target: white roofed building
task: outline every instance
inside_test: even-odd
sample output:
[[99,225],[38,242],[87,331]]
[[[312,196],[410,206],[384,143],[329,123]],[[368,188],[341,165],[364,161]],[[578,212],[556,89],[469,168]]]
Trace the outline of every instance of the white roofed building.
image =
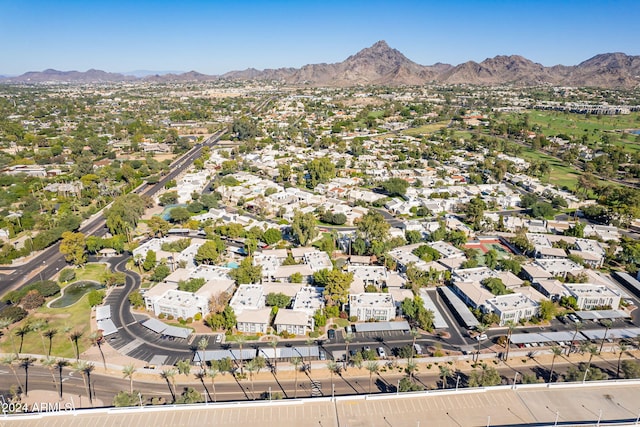
[[349,315],[358,318],[359,321],[367,321],[371,320],[382,321],[389,321],[396,317],[396,310],[395,303],[391,295],[386,293],[362,293],[360,294],[350,294],[349,299]]

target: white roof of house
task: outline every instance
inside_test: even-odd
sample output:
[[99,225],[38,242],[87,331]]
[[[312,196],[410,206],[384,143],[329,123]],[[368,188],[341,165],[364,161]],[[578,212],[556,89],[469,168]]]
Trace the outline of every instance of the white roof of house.
[[306,326],[309,324],[310,316],[307,312],[289,309],[279,309],[274,321],[274,325],[293,325]]

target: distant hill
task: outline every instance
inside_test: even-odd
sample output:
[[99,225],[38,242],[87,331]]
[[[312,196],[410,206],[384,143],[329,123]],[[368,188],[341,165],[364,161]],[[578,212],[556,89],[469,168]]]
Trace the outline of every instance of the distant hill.
[[133,76],[139,78],[155,75],[178,74],[183,73],[185,71],[167,70],[163,71],[143,70],[135,70],[133,71],[122,72],[120,73],[126,76]]
[[294,85],[332,86],[379,85],[419,85],[429,83],[473,84],[482,85],[513,84],[527,86],[543,84],[570,86],[585,86],[615,88],[630,88],[640,85],[640,56],[630,56],[623,53],[611,53],[599,54],[577,65],[571,66],[559,65],[547,67],[518,55],[505,56],[501,55],[479,62],[469,61],[456,66],[440,63],[428,66],[417,64],[382,40],[340,62],[329,64],[325,63],[304,65],[300,68],[285,68],[258,70],[254,68],[238,71],[231,71],[219,76],[202,74],[196,71],[181,72],[151,72],[113,73],[97,70],[89,70],[85,72],[48,70],[40,72],[29,72],[19,76],[0,78],[0,82],[19,82],[28,83],[51,82],[107,82],[143,80],[153,82],[212,81],[220,79],[235,80],[275,80]]

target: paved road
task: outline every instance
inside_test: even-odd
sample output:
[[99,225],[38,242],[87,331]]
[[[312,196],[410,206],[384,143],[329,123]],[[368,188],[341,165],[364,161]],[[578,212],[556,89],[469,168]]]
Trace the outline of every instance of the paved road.
[[[39,280],[50,278],[67,265],[63,256],[59,251],[59,242],[42,251],[28,262],[18,266],[3,266],[3,269],[12,272],[1,276],[0,289],[0,296],[11,290]],[[192,164],[194,160],[200,157],[203,146],[213,146],[219,139],[224,131],[220,131],[210,136],[203,144],[198,144],[178,159],[172,163],[170,172],[153,185],[144,185],[135,191],[139,194],[151,196],[161,190],[169,180],[174,179]],[[103,236],[106,232],[104,215],[100,212],[83,222],[79,230],[86,235]],[[0,309],[5,305],[0,302]]]

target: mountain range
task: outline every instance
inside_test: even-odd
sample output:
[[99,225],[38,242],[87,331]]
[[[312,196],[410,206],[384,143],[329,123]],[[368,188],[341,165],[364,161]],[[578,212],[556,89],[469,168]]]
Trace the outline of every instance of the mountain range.
[[175,73],[148,75],[140,77],[91,69],[85,72],[48,70],[40,72],[28,72],[19,76],[0,78],[0,83],[76,82],[83,83],[129,81],[149,81],[153,82],[235,80],[274,80],[293,85],[331,86],[344,87],[359,85],[416,85],[435,83],[489,85],[510,84],[526,86],[545,84],[567,86],[583,86],[613,88],[631,88],[640,86],[640,56],[630,56],[623,53],[611,53],[599,54],[575,66],[558,65],[547,67],[518,55],[498,56],[479,62],[469,61],[456,66],[439,63],[426,66],[415,63],[382,40],[338,63],[325,63],[305,65],[300,68],[285,68],[258,70],[253,68],[240,71],[233,71],[220,75],[207,75],[194,71]]

